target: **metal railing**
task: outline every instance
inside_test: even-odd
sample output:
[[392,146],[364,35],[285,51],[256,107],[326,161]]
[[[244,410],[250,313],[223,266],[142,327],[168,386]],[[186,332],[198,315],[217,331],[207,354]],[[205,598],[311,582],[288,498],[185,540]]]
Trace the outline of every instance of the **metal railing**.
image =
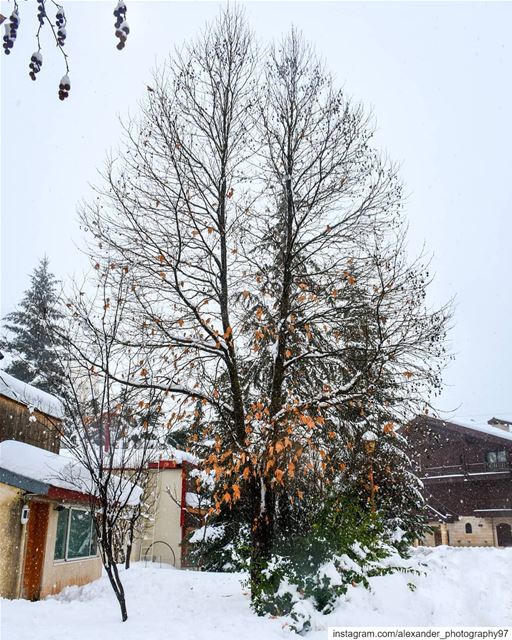
[[[154,550],[157,545],[163,545],[168,549],[169,549],[172,555],[172,566],[176,566],[176,555],[172,547],[166,541],[156,540],[150,544],[145,551],[141,550],[141,560],[145,561],[146,567],[148,562],[152,562],[162,564],[162,552],[159,554],[155,554]],[[150,550],[152,552],[150,555]]]
[[439,476],[462,475],[483,474],[487,473],[506,472],[512,471],[512,465],[508,462],[496,462],[494,463],[480,462],[474,463],[464,463],[456,465],[428,466],[421,469],[422,473],[426,476]]

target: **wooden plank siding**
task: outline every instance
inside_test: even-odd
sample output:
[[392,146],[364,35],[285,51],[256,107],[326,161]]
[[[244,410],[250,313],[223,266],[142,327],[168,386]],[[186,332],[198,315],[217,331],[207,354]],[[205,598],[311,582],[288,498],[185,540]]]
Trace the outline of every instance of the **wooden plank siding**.
[[33,501],[30,506],[30,514],[27,526],[27,535],[25,559],[23,575],[23,597],[30,600],[37,600],[40,596],[46,543],[46,538],[48,527],[50,504],[42,502],[37,502]]
[[31,413],[25,405],[4,396],[0,396],[0,441],[14,440],[42,448],[55,453],[59,453],[60,447],[60,441],[59,430],[61,421],[35,410]]

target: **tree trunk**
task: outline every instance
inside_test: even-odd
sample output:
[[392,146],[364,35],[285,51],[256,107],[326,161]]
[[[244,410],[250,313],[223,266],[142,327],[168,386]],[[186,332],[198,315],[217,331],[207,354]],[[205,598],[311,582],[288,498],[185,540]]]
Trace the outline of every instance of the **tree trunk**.
[[133,545],[134,529],[134,523],[132,520],[130,523],[129,531],[128,542],[126,550],[125,567],[126,570],[130,568],[130,561],[131,553]]
[[131,541],[130,541],[127,546],[125,562],[125,568],[127,571],[130,567],[130,558],[132,549],[132,545]]
[[108,577],[117,599],[120,607],[122,619],[123,622],[128,619],[124,590],[118,574],[117,566],[114,561],[113,557],[110,557],[108,561],[105,565],[105,569],[107,573]]
[[[104,515],[101,522],[101,539],[100,547],[103,565],[107,573],[111,585],[118,601],[121,610],[122,622],[126,621],[128,617],[124,589],[120,579],[117,566],[114,555],[112,528],[107,525],[107,520]],[[108,502],[103,504],[103,514],[107,511]]]
[[258,585],[260,581],[262,572],[268,564],[273,550],[274,533],[275,494],[274,490],[268,481],[262,478],[255,478],[252,483],[251,491],[254,508],[253,513],[251,536],[251,551],[250,568],[251,596],[253,599],[258,592]]

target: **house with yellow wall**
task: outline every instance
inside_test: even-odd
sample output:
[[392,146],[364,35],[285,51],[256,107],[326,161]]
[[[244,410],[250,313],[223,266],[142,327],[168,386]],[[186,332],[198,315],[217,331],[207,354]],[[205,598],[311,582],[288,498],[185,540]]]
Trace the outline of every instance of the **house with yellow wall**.
[[73,458],[59,455],[60,440],[59,429],[64,414],[61,401],[0,371],[0,596],[8,598],[24,598],[35,600],[58,592],[67,585],[82,585],[101,577],[102,564],[98,554],[94,526],[91,514],[91,483],[85,471]]
[[97,552],[96,535],[90,508],[91,496],[88,492],[76,490],[75,485],[66,480],[68,468],[73,468],[76,461],[25,443],[9,440],[0,443],[0,596],[36,600],[59,592],[67,585],[82,585],[101,577],[102,564]]

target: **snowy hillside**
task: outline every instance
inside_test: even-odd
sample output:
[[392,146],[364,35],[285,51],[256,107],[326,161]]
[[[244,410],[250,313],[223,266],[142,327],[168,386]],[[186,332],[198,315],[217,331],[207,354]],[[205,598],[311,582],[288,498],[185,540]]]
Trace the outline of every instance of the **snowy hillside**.
[[[75,640],[104,640],[121,637],[125,640],[141,640],[148,637],[170,637],[182,640],[205,638],[212,640],[269,640],[294,636],[279,619],[258,618],[250,611],[248,594],[240,585],[240,575],[203,573],[145,566],[141,562],[123,574],[127,594],[129,620],[121,624],[117,604],[106,578],[81,588],[71,587],[58,596],[36,603],[2,600],[1,607],[3,637],[7,640],[44,640],[68,638]],[[328,626],[381,626],[398,625],[421,626],[443,625],[448,626],[512,625],[512,600],[510,596],[510,576],[512,572],[512,549],[456,548],[439,547],[434,549],[421,548],[414,553],[414,564],[425,563],[428,575],[416,576],[400,574],[372,579],[372,592],[359,587],[351,589],[330,616],[317,616],[313,630],[307,637],[311,640],[326,640]],[[417,588],[411,589],[408,582]]]

